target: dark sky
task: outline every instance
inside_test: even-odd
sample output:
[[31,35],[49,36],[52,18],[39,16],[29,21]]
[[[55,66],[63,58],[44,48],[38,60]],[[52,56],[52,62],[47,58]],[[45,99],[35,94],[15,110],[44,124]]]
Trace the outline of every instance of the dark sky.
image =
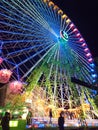
[[98,0],[51,0],[63,10],[63,12],[67,14],[67,15],[76,26],[82,35],[86,42],[91,52],[93,57],[98,57],[98,50],[97,52],[98,48],[98,19],[97,21],[98,17]]

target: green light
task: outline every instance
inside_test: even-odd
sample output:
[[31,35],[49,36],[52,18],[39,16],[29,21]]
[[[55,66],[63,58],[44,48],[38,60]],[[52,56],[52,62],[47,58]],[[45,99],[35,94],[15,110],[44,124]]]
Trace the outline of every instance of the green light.
[[18,127],[18,121],[10,121],[10,127]]

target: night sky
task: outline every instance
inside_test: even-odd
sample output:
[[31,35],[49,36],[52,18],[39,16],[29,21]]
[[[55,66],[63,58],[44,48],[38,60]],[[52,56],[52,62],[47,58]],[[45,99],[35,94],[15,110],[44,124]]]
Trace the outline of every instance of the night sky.
[[98,37],[97,39],[98,35],[98,20],[97,22],[98,16],[98,0],[51,0],[57,5],[58,5],[59,8],[62,9],[65,14],[67,14],[67,15],[76,26],[85,40],[91,52],[93,57],[98,57]]

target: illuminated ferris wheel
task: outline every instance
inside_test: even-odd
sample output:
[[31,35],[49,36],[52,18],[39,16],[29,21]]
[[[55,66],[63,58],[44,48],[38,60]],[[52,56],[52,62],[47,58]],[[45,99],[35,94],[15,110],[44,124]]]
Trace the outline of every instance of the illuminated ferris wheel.
[[34,86],[39,85],[47,91],[48,97],[50,97],[54,100],[59,100],[59,101],[63,107],[66,99],[67,101],[70,97],[72,94],[74,98],[75,96],[74,90],[76,93],[77,97],[81,95],[82,89],[78,86],[72,84],[70,78],[75,77],[90,84],[96,83],[97,74],[96,74],[94,61],[91,54],[86,42],[74,24],[64,12],[56,5],[52,1],[48,0],[8,0],[2,0],[0,3],[0,69],[0,83],[6,83],[16,81],[23,83],[24,82],[29,82],[29,86],[30,90],[33,90]]

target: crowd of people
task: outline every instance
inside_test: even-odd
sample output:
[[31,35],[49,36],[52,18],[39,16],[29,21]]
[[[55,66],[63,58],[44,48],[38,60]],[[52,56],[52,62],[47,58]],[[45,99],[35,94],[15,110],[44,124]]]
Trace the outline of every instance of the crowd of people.
[[[66,113],[63,111],[61,111],[59,116],[58,119],[58,124],[59,130],[64,130],[64,126],[65,120],[64,121],[65,116],[67,116],[69,120],[70,119],[74,119],[74,117],[73,113],[66,112]],[[5,112],[5,115],[1,118],[1,122],[2,130],[10,130],[9,124],[11,117],[10,119],[11,116],[9,112]],[[31,125],[32,123],[32,111],[28,111],[28,113],[26,119],[26,125]],[[50,109],[49,112],[49,124],[50,124],[54,123],[52,121],[53,116],[52,109]],[[84,122],[79,119],[79,122],[80,124]]]
[[[58,124],[59,130],[64,130],[64,121],[65,123],[64,118],[64,113],[63,110],[60,114],[60,115],[58,119]],[[27,125],[31,125],[32,121],[32,112],[30,110],[27,115],[26,121]],[[53,119],[52,109],[50,109],[49,112],[49,124],[52,124],[52,117]]]

